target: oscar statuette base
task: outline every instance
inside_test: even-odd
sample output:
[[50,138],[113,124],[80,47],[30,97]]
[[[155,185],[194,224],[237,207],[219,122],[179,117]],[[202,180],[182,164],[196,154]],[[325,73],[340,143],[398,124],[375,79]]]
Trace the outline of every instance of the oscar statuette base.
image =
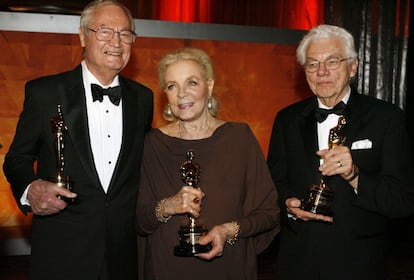
[[211,244],[204,245],[200,245],[198,242],[199,238],[207,233],[207,230],[202,226],[191,226],[185,226],[187,227],[182,226],[179,231],[179,236],[180,244],[174,247],[174,255],[181,257],[192,257],[200,253],[205,253],[210,251],[212,247]]
[[303,210],[311,212],[315,214],[319,214],[327,216],[333,216],[333,212],[331,208],[333,202],[334,194],[322,181],[320,185],[313,185],[309,188],[308,193],[305,200],[303,200],[301,207]]

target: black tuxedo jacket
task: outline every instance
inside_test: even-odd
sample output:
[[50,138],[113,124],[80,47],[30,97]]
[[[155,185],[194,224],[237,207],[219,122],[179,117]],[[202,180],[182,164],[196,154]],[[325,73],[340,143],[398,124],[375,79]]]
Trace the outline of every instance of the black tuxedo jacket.
[[[409,144],[403,112],[398,108],[386,102],[352,92],[345,115],[347,119],[346,138],[345,145],[350,148],[354,163],[360,168],[358,195],[351,186],[338,175],[326,178],[325,181],[334,192],[335,197],[333,206],[334,218],[333,223],[295,221],[288,218],[286,212],[282,215],[283,220],[277,271],[280,279],[383,279],[385,276],[383,263],[386,237],[387,218],[406,216],[413,213],[414,199],[413,169]],[[282,109],[276,116],[271,137],[268,158],[268,164],[280,196],[281,209],[286,211],[285,200],[291,197],[304,198],[307,188],[312,184],[318,184],[320,179],[319,166],[317,134],[317,123],[313,113],[318,104],[315,96]]]
[[56,174],[56,162],[54,138],[51,130],[50,119],[57,116],[57,105],[61,105],[65,123],[68,129],[65,139],[64,157],[65,161],[65,173],[73,182],[73,189],[79,197],[63,211],[58,214],[50,216],[33,216],[31,241],[32,245],[30,279],[79,279],[97,279],[104,260],[108,263],[111,279],[136,279],[137,264],[136,255],[136,237],[134,225],[136,198],[143,145],[144,134],[151,127],[153,108],[153,96],[151,90],[142,85],[123,77],[119,78],[122,94],[123,130],[121,149],[107,193],[103,191],[95,167],[90,144],[84,87],[82,79],[82,69],[79,65],[75,70],[55,75],[40,78],[26,83],[24,107],[19,120],[14,140],[5,158],[4,172],[11,185],[16,200],[23,212],[31,211],[29,207],[21,205],[19,200],[26,187],[37,178],[45,179]]

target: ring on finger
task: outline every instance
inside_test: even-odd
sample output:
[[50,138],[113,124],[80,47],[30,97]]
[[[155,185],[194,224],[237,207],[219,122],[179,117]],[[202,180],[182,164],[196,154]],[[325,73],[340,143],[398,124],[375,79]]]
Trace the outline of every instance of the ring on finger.
[[340,161],[337,161],[337,165],[338,167],[342,167],[343,165],[344,164]]

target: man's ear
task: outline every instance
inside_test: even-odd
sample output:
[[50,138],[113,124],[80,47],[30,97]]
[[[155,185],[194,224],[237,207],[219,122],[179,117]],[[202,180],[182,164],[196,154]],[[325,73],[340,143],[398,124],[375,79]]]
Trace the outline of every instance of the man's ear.
[[86,42],[86,34],[84,32],[83,28],[80,28],[79,31],[79,36],[82,48],[83,47],[87,46],[86,45],[85,40]]

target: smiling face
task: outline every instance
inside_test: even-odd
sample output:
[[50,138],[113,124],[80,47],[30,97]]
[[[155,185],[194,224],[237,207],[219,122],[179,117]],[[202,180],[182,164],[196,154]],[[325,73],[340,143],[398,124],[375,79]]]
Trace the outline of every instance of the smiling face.
[[319,98],[321,102],[330,107],[338,103],[345,96],[349,89],[350,78],[356,74],[358,63],[356,59],[345,60],[341,62],[338,69],[332,70],[328,70],[323,62],[329,59],[333,58],[341,60],[347,58],[341,41],[337,38],[331,38],[329,39],[318,39],[310,43],[306,53],[306,62],[317,61],[321,62],[316,72],[310,73],[305,71],[306,78],[309,86],[313,93]]
[[[108,41],[100,41],[96,39],[95,32],[86,30],[80,28],[80,38],[82,47],[84,47],[84,56],[88,69],[97,77],[99,81],[105,85],[111,82],[116,75],[125,67],[129,60],[131,51],[131,44],[124,43],[120,41],[119,33],[115,33],[112,39]],[[128,17],[120,7],[113,5],[106,5],[97,9],[91,20],[88,27],[93,30],[95,30],[100,27],[109,27],[118,32],[124,30],[131,30],[131,23]]]
[[207,106],[207,103],[212,94],[214,84],[214,80],[207,80],[201,66],[196,62],[192,60],[180,60],[169,65],[166,69],[164,77],[165,79],[165,86],[164,90],[173,113],[176,118],[182,121],[193,122],[202,121],[209,117]]

